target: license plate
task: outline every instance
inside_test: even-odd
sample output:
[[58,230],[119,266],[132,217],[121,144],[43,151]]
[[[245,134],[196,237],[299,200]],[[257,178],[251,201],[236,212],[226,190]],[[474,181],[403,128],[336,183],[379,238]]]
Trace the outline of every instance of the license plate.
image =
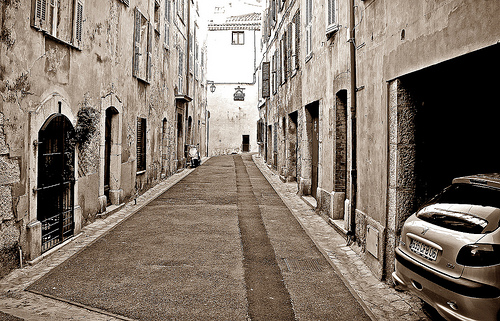
[[412,238],[410,245],[410,250],[415,253],[427,259],[432,261],[436,261],[438,253],[438,250],[435,248],[422,243],[413,239]]

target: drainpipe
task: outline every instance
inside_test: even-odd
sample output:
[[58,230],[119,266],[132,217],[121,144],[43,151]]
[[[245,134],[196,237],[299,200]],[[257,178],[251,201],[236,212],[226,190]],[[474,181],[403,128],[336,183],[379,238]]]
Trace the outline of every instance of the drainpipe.
[[[186,25],[187,27],[187,31],[186,33],[187,37],[186,64],[186,95],[189,96],[190,90],[189,86],[190,84],[190,75],[189,77],[190,71],[190,55],[191,45],[189,39],[190,41],[191,21],[191,1],[187,1],[188,6],[187,7],[187,21]],[[194,42],[194,39],[191,40]]]
[[[186,51],[186,92],[186,96],[190,97],[190,67],[191,69],[190,60],[190,52],[191,48],[190,39],[193,41],[195,40],[191,38],[190,30],[191,32],[191,1],[187,1],[187,9],[186,34],[187,38]],[[187,136],[189,128],[189,121],[188,123],[189,115],[189,106],[191,102],[194,105],[193,101],[185,103],[185,107],[184,132],[184,141],[183,152],[184,150],[183,156],[186,160],[185,168],[187,165],[187,152],[186,145],[190,143]],[[191,131],[189,139],[191,139],[192,133],[192,122],[191,124]]]
[[356,212],[356,201],[357,179],[357,171],[356,150],[357,146],[356,137],[356,104],[357,106],[356,97],[356,63],[355,26],[355,9],[354,0],[349,0],[349,11],[350,17],[349,21],[350,43],[350,67],[351,73],[350,82],[351,102],[350,106],[351,120],[351,160],[350,183],[349,197],[350,201],[350,214],[349,231],[351,236],[355,236]]

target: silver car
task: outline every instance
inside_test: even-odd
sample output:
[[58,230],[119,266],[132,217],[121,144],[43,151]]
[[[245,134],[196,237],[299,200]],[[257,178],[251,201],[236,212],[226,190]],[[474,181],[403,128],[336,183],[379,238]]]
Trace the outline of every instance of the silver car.
[[408,289],[437,310],[440,315],[449,320],[500,320],[500,174],[495,174],[462,177],[454,179],[451,185],[407,219],[403,227],[399,244],[395,252],[395,271],[392,275],[395,285]]

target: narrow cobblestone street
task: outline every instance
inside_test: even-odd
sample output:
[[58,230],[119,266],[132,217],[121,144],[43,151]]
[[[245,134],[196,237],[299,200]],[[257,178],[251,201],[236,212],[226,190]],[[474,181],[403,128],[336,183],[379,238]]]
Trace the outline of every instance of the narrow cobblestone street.
[[15,270],[0,282],[0,316],[8,320],[163,320],[370,320],[425,320],[419,303],[405,294],[397,292],[375,278],[357,255],[332,228],[295,194],[293,184],[283,184],[256,155],[244,154],[211,158],[198,168],[186,170],[166,180],[115,213],[84,228],[81,234],[34,265]]

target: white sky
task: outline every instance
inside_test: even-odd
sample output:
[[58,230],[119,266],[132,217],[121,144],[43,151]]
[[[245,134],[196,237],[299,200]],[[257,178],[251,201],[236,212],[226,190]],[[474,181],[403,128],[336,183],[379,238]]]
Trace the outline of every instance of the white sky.
[[[207,22],[212,19],[216,21],[216,20],[224,18],[228,16],[237,15],[256,12],[262,12],[266,0],[199,0],[198,3],[200,11],[201,21],[203,23]],[[219,12],[225,12],[222,14],[215,14],[215,8],[219,8]]]

